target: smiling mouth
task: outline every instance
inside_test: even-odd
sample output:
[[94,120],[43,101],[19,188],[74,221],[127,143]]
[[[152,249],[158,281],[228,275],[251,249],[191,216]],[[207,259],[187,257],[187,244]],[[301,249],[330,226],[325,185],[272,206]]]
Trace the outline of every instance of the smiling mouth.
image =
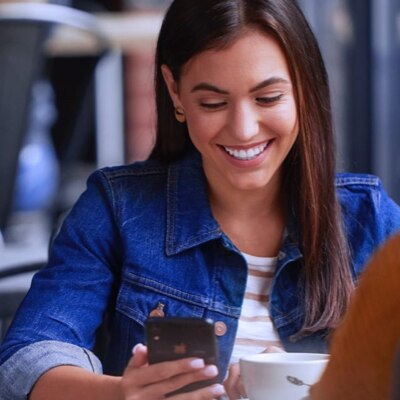
[[238,160],[243,161],[248,161],[252,160],[256,158],[265,151],[272,141],[271,139],[267,142],[247,149],[236,149],[225,146],[221,146],[225,151],[228,154],[232,157]]

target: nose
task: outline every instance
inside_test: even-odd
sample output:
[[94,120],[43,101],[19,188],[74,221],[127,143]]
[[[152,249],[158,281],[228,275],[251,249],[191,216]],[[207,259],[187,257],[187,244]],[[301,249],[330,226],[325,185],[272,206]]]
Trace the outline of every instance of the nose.
[[252,106],[248,104],[239,104],[233,108],[229,116],[229,131],[231,136],[238,140],[243,141],[247,141],[255,136],[259,133],[259,116]]

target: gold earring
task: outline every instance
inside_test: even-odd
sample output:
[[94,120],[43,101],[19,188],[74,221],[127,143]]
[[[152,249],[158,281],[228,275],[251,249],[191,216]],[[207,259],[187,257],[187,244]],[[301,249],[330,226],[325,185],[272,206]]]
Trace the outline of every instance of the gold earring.
[[176,118],[178,122],[183,123],[186,121],[186,117],[185,116],[183,108],[177,107],[175,109],[175,118]]

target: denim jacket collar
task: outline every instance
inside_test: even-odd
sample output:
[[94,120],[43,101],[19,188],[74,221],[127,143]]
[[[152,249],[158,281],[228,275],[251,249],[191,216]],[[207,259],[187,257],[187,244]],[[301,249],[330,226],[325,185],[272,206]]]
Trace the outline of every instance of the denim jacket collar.
[[[211,240],[221,238],[223,234],[217,222],[214,218],[210,208],[208,199],[206,179],[201,167],[201,156],[197,153],[191,154],[178,162],[169,166],[168,174],[167,193],[167,206],[166,255],[173,255]],[[191,182],[190,186],[186,183]]]
[[[173,255],[212,240],[221,238],[227,240],[218,223],[213,216],[209,204],[206,179],[201,164],[201,156],[194,150],[188,156],[169,166],[168,170],[167,203],[166,255]],[[278,256],[279,261],[278,265],[279,269],[289,262],[302,257],[298,242],[298,231],[293,214],[288,220],[289,221],[281,250]],[[187,182],[193,183],[188,187]]]

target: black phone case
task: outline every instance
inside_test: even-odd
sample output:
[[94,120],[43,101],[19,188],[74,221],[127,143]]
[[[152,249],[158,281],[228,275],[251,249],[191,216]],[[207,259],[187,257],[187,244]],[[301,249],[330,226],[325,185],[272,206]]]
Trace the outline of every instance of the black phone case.
[[[149,364],[189,357],[196,357],[204,359],[206,365],[211,364],[218,365],[217,352],[217,345],[214,330],[214,323],[209,320],[197,318],[183,318],[179,317],[159,318],[149,318],[146,322],[146,337],[148,349],[148,356]],[[186,386],[167,395],[170,396],[174,394],[192,391],[209,385],[218,381],[218,377],[204,381],[200,381]]]

